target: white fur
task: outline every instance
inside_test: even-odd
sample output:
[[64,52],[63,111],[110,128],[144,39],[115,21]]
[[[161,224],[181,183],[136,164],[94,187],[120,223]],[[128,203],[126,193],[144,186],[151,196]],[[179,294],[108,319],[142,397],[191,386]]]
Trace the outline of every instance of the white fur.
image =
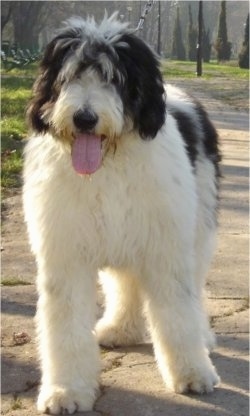
[[[37,320],[42,370],[42,385],[37,409],[57,414],[65,408],[70,414],[77,410],[91,410],[95,398],[100,368],[97,341],[105,345],[127,345],[142,340],[145,310],[160,371],[167,384],[172,386],[176,392],[184,392],[190,389],[199,392],[210,392],[219,379],[208,355],[206,344],[211,342],[210,330],[202,304],[202,289],[211,254],[216,226],[210,215],[216,205],[213,164],[201,153],[196,173],[194,174],[174,118],[169,113],[164,126],[153,141],[144,142],[123,117],[122,103],[112,86],[104,86],[89,73],[79,81],[72,81],[60,94],[50,118],[57,137],[72,130],[72,114],[87,103],[99,116],[97,133],[116,137],[116,152],[104,153],[102,167],[90,177],[77,175],[71,165],[70,146],[48,134],[31,137],[25,150],[25,166],[24,205],[31,243],[37,260],[39,298]],[[96,305],[96,278],[101,269],[101,278],[107,302],[104,316],[95,327]],[[171,89],[168,94],[170,103],[184,107],[192,114],[192,105],[180,93],[171,97]]]
[[105,84],[97,77],[95,71],[87,70],[82,77],[64,85],[61,90],[59,97],[55,104],[52,112],[50,111],[44,117],[53,127],[55,131],[55,135],[61,138],[64,137],[68,140],[74,130],[73,119],[73,115],[76,111],[85,107],[89,108],[99,116],[99,120],[95,130],[96,135],[104,135],[112,140],[121,135],[122,130],[125,128],[124,124],[125,122],[123,114],[123,104],[114,87],[115,86]]
[[[105,12],[103,20],[99,24],[95,21],[94,17],[90,16],[85,20],[77,16],[69,18],[65,23],[65,25],[80,29],[85,36],[89,37],[94,40],[105,41],[110,44],[118,41],[121,35],[124,30],[129,31],[128,26],[128,22],[122,22],[117,19],[118,13],[117,11],[110,16]],[[131,32],[135,31],[130,29]]]

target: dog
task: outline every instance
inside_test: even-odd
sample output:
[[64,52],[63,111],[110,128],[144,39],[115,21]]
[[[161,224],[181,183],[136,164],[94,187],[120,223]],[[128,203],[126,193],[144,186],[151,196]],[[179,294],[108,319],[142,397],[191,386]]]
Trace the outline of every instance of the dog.
[[[37,286],[39,297],[36,318],[42,374],[41,388],[38,399],[38,411],[54,414],[92,410],[98,388],[100,369],[99,344],[110,347],[135,344],[143,341],[145,320],[148,326],[159,370],[166,384],[178,393],[196,392],[201,393],[211,392],[220,379],[209,357],[209,351],[214,341],[202,300],[206,273],[213,253],[217,224],[219,169],[220,156],[217,133],[201,104],[177,88],[164,85],[158,59],[150,47],[114,14],[97,24],[94,18],[70,18],[48,44],[40,65],[40,74],[34,85],[34,92],[27,113],[32,132],[25,149],[23,198],[25,215],[32,249],[36,257],[38,271]],[[96,281],[99,273],[106,301],[106,308],[102,318],[96,323]]]

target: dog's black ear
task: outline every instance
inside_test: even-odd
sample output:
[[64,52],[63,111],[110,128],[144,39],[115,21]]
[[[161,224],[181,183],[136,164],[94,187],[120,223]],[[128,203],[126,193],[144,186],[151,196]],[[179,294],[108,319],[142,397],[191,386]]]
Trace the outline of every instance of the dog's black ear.
[[117,44],[116,51],[119,57],[119,63],[123,72],[122,67],[124,68],[126,83],[125,81],[124,96],[125,108],[134,122],[134,127],[137,128],[140,134],[143,139],[150,139],[154,138],[159,130],[165,122],[166,112],[166,105],[165,92],[161,73],[159,67],[159,61],[153,52],[142,40],[131,34],[124,34]]
[[49,107],[52,107],[58,96],[60,87],[56,81],[57,81],[58,74],[62,67],[64,61],[68,56],[80,42],[79,35],[76,31],[65,30],[53,39],[47,46],[40,64],[40,74],[34,84],[33,89],[33,97],[30,102],[27,111],[27,119],[33,130],[44,133],[49,130],[49,125],[44,116],[44,113],[49,110]]

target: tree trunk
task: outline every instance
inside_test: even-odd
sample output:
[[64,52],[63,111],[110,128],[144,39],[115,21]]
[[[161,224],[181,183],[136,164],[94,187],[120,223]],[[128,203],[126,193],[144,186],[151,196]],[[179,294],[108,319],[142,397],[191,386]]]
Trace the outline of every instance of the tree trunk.
[[38,40],[40,31],[42,27],[42,23],[41,14],[42,10],[47,3],[44,1],[15,1],[15,6],[13,9],[13,17],[14,37],[14,41],[17,46],[23,49],[28,48],[31,50],[38,50]]

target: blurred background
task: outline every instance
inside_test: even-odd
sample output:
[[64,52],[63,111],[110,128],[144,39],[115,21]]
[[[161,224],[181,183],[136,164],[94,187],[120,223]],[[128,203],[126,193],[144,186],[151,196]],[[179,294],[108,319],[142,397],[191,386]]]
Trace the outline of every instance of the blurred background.
[[[106,9],[109,15],[117,10],[121,20],[130,22],[132,27],[136,27],[142,12],[147,2],[140,0],[136,1],[1,1],[1,7],[2,11],[1,18],[2,50],[9,55],[9,49],[16,49],[29,50],[31,54],[42,50],[46,44],[51,38],[55,29],[60,25],[62,21],[73,15],[81,16],[94,15],[97,21],[101,20]],[[180,58],[190,60],[193,54],[189,52],[192,36],[195,40],[195,48],[197,40],[197,26],[199,1],[156,1],[146,19],[143,29],[139,34],[164,58],[178,59],[177,53],[174,49],[173,44],[177,35],[181,38],[185,51]],[[230,59],[236,59],[241,49],[249,6],[249,1],[226,1],[226,8],[227,35],[231,44]],[[219,19],[222,1],[203,1],[203,9],[204,39],[210,49],[209,59],[216,59],[216,41],[218,34]]]

